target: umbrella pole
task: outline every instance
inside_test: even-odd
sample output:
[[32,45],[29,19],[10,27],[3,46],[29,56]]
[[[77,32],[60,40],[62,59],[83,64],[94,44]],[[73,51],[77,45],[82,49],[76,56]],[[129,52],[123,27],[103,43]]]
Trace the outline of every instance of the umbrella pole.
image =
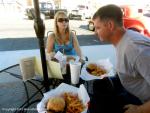
[[39,4],[39,0],[33,0],[34,4],[35,15],[34,22],[34,29],[39,42],[40,49],[41,59],[42,66],[43,72],[44,81],[44,85],[46,92],[49,91],[49,87],[48,76],[47,68],[46,59],[45,53],[44,38],[45,30],[45,26],[42,19],[41,19],[40,15]]

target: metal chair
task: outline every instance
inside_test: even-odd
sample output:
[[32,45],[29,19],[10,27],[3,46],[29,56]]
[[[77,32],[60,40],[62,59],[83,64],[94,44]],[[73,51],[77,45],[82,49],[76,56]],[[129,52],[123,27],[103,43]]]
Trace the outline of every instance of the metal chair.
[[[54,31],[47,31],[46,39],[47,37],[48,39],[49,34],[53,32]],[[72,30],[71,29],[72,33],[73,31],[76,36],[76,31],[74,30]]]
[[[39,100],[41,99],[37,99],[33,101],[32,100],[39,92],[42,98],[43,96],[43,92],[42,91],[44,87],[43,85],[40,87],[39,87],[33,82],[36,81],[34,82],[39,82],[41,85],[43,81],[38,79],[32,79],[24,81],[22,79],[22,76],[16,73],[10,71],[11,69],[19,67],[19,64],[15,64],[15,65],[10,66],[2,70],[0,70],[0,73],[6,73],[16,78],[20,79],[24,82],[23,83],[25,90],[27,100],[16,110],[15,109],[14,113],[24,113],[27,111],[24,109],[28,107],[35,102],[41,101]],[[34,87],[37,91],[34,93],[29,97],[29,93],[27,85],[28,83]]]

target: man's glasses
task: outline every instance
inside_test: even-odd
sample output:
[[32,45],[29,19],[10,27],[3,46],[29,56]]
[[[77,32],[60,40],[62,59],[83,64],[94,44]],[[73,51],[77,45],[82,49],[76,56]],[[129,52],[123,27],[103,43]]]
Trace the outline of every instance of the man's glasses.
[[69,22],[69,19],[67,18],[58,18],[59,19],[56,21],[60,22],[64,22],[62,21]]

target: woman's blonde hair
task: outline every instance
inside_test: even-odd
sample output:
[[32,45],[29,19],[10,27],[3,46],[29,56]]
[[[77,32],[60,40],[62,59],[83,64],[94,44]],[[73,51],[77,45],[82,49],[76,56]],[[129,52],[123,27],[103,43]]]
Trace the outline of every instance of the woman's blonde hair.
[[[57,22],[59,15],[65,15],[67,18],[67,13],[63,11],[59,11],[55,14],[54,19],[54,31],[55,37],[58,42],[60,35],[58,27]],[[67,39],[68,39],[70,35],[70,31],[69,24],[68,25],[65,32],[69,35],[68,36]]]

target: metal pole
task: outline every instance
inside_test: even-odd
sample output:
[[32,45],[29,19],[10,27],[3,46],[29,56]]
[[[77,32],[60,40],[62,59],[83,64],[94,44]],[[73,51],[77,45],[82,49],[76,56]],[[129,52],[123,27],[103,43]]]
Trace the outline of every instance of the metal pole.
[[49,91],[48,75],[47,69],[46,58],[45,53],[44,38],[45,30],[45,26],[42,19],[41,19],[40,15],[39,4],[39,0],[33,0],[34,2],[35,17],[34,20],[34,27],[36,35],[39,41],[40,50],[41,58],[43,72],[44,82],[45,90],[48,91]]

